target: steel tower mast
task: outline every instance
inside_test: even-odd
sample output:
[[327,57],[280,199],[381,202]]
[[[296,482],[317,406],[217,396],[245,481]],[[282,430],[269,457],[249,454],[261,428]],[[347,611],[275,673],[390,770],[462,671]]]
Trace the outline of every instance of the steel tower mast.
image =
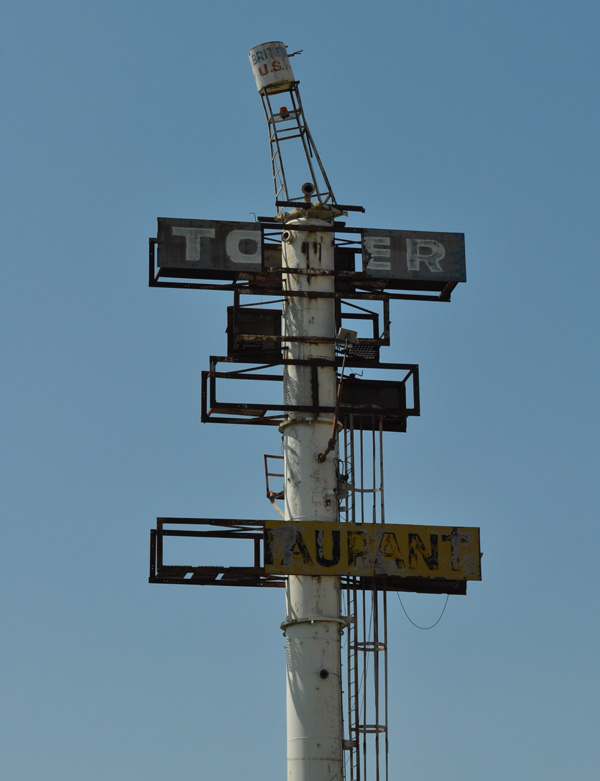
[[[227,309],[227,356],[210,356],[210,369],[202,373],[202,422],[279,426],[283,456],[265,456],[267,496],[284,520],[252,520],[201,518],[159,518],[150,537],[150,583],[285,588],[286,690],[287,781],[388,781],[387,686],[387,591],[466,594],[466,580],[481,580],[479,528],[386,523],[383,493],[383,432],[405,432],[408,417],[420,414],[418,365],[379,362],[379,348],[390,343],[389,303],[392,298],[447,302],[457,284],[466,280],[463,234],[351,228],[338,218],[364,208],[338,204],[309,129],[285,44],[275,40],[250,49],[249,57],[267,120],[277,215],[246,222],[158,218],[158,238],[150,238],[149,285],[159,287],[233,291],[235,304]],[[249,541],[254,560],[250,566],[168,564],[168,539],[182,537]],[[232,401],[231,385],[242,379],[259,388],[282,383],[282,401]],[[343,326],[348,319],[373,330],[366,336]],[[269,459],[283,459],[283,472],[269,471]],[[242,296],[261,298],[260,308],[240,303]],[[344,739],[343,688],[347,696],[347,735]],[[282,491],[271,490],[269,479],[282,478]],[[344,676],[341,658],[343,640],[348,654]],[[371,379],[368,373],[384,370],[387,379]],[[225,398],[220,394],[223,382],[231,387]]]
[[[297,363],[285,366],[283,384],[284,402],[300,408],[311,404],[314,378],[308,363],[321,362],[316,374],[317,394],[324,407],[335,407],[337,386],[335,358],[334,248],[332,228],[334,218],[341,214],[305,119],[298,88],[285,47],[279,42],[270,42],[250,49],[249,56],[267,119],[276,203],[284,229],[282,233],[283,338],[291,337],[286,355]],[[286,587],[286,617],[282,625],[286,638],[286,676],[288,781],[343,781],[343,734],[341,664],[342,627],[340,577],[290,575]],[[285,521],[339,521],[336,466],[337,442],[331,444],[333,419],[331,413],[293,412],[279,427],[283,437]],[[284,141],[300,138],[310,176],[294,206],[286,179],[281,148]],[[291,105],[273,109],[273,98],[288,95]],[[330,448],[329,458],[318,457]]]
[[[341,677],[341,638],[344,620],[341,615],[340,577],[292,575],[287,579],[285,631],[287,663],[287,743],[288,781],[326,781],[343,778],[343,731]],[[319,462],[318,455],[326,450],[331,436],[332,414],[291,414],[280,426],[283,440],[286,521],[339,521],[336,466],[337,444],[333,447],[330,457]],[[318,393],[325,406],[336,406],[336,372],[334,358],[334,303],[332,298],[312,298],[301,296],[287,296],[283,311],[284,335],[304,337],[307,341],[290,343],[290,356],[301,361],[326,361],[331,365],[319,367],[317,373]],[[310,213],[289,220],[283,233],[283,266],[287,271],[283,292],[331,292],[333,277],[311,277],[309,272],[333,270],[332,234],[318,230],[331,224],[324,211],[317,219]],[[303,365],[289,365],[284,372],[284,399],[295,406],[305,406],[312,392],[310,368]],[[311,342],[310,337],[329,339],[329,343]]]

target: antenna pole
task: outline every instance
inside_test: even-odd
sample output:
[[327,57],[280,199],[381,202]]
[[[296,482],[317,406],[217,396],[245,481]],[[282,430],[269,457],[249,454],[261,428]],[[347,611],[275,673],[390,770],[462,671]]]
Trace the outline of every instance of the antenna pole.
[[[341,637],[345,622],[341,615],[340,578],[332,576],[303,576],[289,575],[286,589],[286,619],[282,625],[286,638],[287,672],[287,781],[343,781],[343,735],[341,667]],[[330,444],[333,415],[295,413],[280,425],[283,441],[285,488],[285,518],[290,521],[339,521],[335,456],[319,462],[318,457]],[[282,237],[283,290],[334,293],[334,277],[293,272],[314,270],[334,271],[333,232],[317,230],[320,225],[331,227],[334,211],[321,206],[315,209],[297,210],[298,216],[288,212]],[[285,335],[304,337],[302,342],[289,341],[288,357],[308,361],[327,361],[331,364],[316,368],[319,406],[336,407],[335,331],[335,306],[333,297],[287,296],[283,311],[283,326]],[[315,387],[311,365],[289,365],[284,368],[284,403],[300,406],[311,406]],[[334,554],[318,545],[318,555],[327,561]],[[330,338],[330,343],[311,342],[309,337]]]

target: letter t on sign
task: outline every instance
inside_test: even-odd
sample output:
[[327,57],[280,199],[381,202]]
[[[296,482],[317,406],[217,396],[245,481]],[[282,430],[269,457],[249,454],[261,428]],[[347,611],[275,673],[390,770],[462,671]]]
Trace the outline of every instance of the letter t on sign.
[[201,238],[215,238],[215,230],[207,228],[191,228],[176,226],[172,226],[172,236],[184,236],[186,240],[186,252],[185,261],[199,261],[201,253]]

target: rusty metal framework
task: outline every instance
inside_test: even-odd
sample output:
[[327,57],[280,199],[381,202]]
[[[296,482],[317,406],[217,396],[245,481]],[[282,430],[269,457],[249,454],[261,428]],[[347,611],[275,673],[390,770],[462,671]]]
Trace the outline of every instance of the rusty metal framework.
[[[339,355],[335,361],[283,359],[274,363],[253,364],[230,357],[210,356],[210,370],[202,372],[202,390],[201,413],[203,422],[229,423],[259,425],[277,425],[290,413],[302,412],[316,414],[337,412],[335,407],[322,405],[319,398],[318,369],[325,366],[341,367],[343,360]],[[420,405],[418,364],[377,363],[375,368],[401,373],[401,378],[397,380],[379,380],[365,379],[350,371],[343,384],[338,418],[342,424],[352,415],[364,417],[364,425],[370,425],[374,414],[380,416],[384,431],[406,431],[407,417],[420,415]],[[256,401],[246,402],[225,400],[218,392],[217,384],[232,383],[236,381],[274,383],[283,383],[283,373],[271,373],[272,368],[285,365],[308,366],[311,371],[311,404],[302,406],[266,401]],[[371,362],[346,358],[346,371],[353,369],[359,371],[374,367]],[[232,366],[228,371],[219,370],[219,363]]]
[[[151,531],[149,583],[163,583],[193,585],[268,587],[285,587],[285,576],[267,575],[264,569],[263,549],[264,521],[250,520],[202,518],[157,518],[157,527]],[[196,539],[249,540],[252,545],[253,564],[249,566],[191,565],[165,563],[164,538],[181,538]]]
[[[159,517],[155,529],[150,530],[150,555],[149,582],[188,585],[270,587],[284,587],[287,575],[267,574],[264,565],[264,520]],[[219,564],[171,563],[165,553],[165,539],[183,538],[206,540],[214,539],[231,540],[248,540],[252,548],[248,557],[251,563],[246,566],[224,566]],[[366,576],[353,578],[341,576],[341,588],[370,591],[403,591],[425,593],[466,594],[466,581],[450,581],[443,579],[424,579],[416,577]]]
[[[282,273],[286,273],[281,267],[280,257],[281,253],[280,243],[273,237],[281,233],[281,225],[273,222],[271,217],[257,218],[265,222],[262,272],[253,274],[240,272],[223,273],[217,278],[206,270],[194,269],[160,268],[157,262],[158,239],[154,237],[149,237],[148,270],[148,287],[227,291],[257,295],[282,295]],[[408,300],[449,302],[457,282],[434,282],[424,281],[375,279],[355,270],[355,256],[361,252],[360,241],[361,229],[349,228],[342,223],[331,228],[354,237],[345,239],[335,236],[335,255],[336,269],[331,273],[336,279],[336,291],[331,293],[310,293],[295,291],[286,291],[286,296],[293,295],[341,299],[372,300]],[[268,226],[274,230],[267,231]]]
[[[261,300],[259,305],[252,303],[246,304],[241,301],[242,292],[238,287],[234,292],[234,305],[227,308],[227,354],[229,358],[254,362],[280,363],[283,358],[282,346],[287,343],[302,341],[302,337],[287,336],[282,334],[281,324],[282,308],[272,308],[272,305],[280,305],[284,299],[280,298],[270,301]],[[353,343],[347,346],[347,354],[350,359],[368,362],[373,365],[378,364],[380,348],[390,344],[390,328],[389,299],[384,294],[367,308],[343,299],[336,299],[335,306],[336,331],[348,324],[363,328]],[[332,337],[319,340],[330,343],[337,341]],[[377,304],[381,304],[381,313],[372,307]]]
[[[318,153],[306,121],[298,87],[298,82],[294,82],[288,90],[278,91],[276,95],[269,95],[267,91],[260,93],[268,127],[271,163],[276,203],[280,212],[283,202],[297,201],[303,202],[306,195],[315,196],[320,204],[336,204],[332,188]],[[284,167],[281,149],[282,143],[299,138],[310,178],[311,189],[296,197],[290,197]],[[278,110],[273,108],[272,98],[282,99],[287,95],[289,99],[289,106],[281,106]],[[298,181],[306,181],[306,173]]]
[[382,301],[382,324],[380,321],[378,312],[357,305],[343,300],[336,300],[336,322],[340,328],[349,321],[353,324],[361,325],[366,323],[371,326],[372,331],[369,337],[359,335],[356,342],[346,345],[346,354],[349,359],[355,359],[379,363],[380,347],[390,345],[390,331],[389,298],[385,297]]

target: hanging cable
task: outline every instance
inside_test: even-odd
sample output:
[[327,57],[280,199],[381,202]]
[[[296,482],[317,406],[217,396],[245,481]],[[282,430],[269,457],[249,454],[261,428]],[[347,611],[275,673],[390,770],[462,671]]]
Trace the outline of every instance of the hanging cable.
[[346,360],[348,354],[350,340],[355,344],[357,336],[355,332],[340,327],[336,341],[342,338],[345,340],[343,344],[343,357],[340,378],[337,389],[336,398],[336,403],[332,427],[331,437],[325,450],[317,456],[318,463],[324,463],[329,452],[335,449],[337,442],[337,434],[338,422],[342,393]]
[[445,612],[448,602],[449,594],[446,595],[446,599],[441,613],[437,620],[432,625],[425,627],[421,626],[417,624],[411,619],[406,610],[398,592],[396,592],[401,606],[406,617],[412,625],[421,630],[429,630],[435,627],[441,620]]

